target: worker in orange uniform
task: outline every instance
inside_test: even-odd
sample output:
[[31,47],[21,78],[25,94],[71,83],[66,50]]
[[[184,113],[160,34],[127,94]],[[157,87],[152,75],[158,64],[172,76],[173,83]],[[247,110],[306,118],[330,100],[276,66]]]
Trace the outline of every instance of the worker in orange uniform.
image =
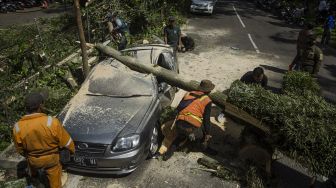
[[35,177],[37,175],[37,171],[41,169],[45,170],[51,188],[61,188],[61,183],[62,167],[60,161],[59,151],[64,148],[68,149],[73,154],[75,150],[74,143],[68,133],[61,124],[58,119],[43,113],[41,109],[45,98],[41,93],[31,93],[26,98],[26,105],[27,115],[23,116],[14,126],[13,131],[14,143],[18,152],[27,159],[31,177]]
[[161,151],[163,147],[160,148],[159,152],[162,156],[163,160],[167,160],[171,157],[178,146],[181,142],[187,138],[188,140],[193,142],[199,140],[202,142],[201,145],[203,150],[207,149],[210,138],[211,140],[210,129],[211,125],[210,121],[211,109],[212,102],[208,95],[214,88],[216,86],[209,80],[202,80],[199,87],[198,91],[192,91],[187,93],[177,107],[178,113],[175,124],[177,136],[168,151],[163,154]]

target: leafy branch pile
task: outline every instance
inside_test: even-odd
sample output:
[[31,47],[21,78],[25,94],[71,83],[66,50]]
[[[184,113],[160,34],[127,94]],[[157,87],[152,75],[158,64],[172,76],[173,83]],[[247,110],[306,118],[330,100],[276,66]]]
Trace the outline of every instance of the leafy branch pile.
[[317,84],[313,79],[309,78],[305,74],[294,72],[296,73],[289,73],[285,76],[284,83],[284,88],[285,94],[280,95],[272,93],[258,86],[244,84],[237,80],[232,84],[228,94],[228,101],[233,104],[241,108],[260,119],[271,127],[272,131],[272,144],[295,159],[303,165],[309,168],[312,172],[328,176],[336,173],[336,107],[326,102],[322,97],[317,95]]
[[310,76],[309,73],[303,72],[289,72],[284,76],[283,87],[283,92],[287,93],[288,94],[305,95],[309,93],[318,95],[320,90],[320,87],[313,77]]
[[[51,68],[45,71],[41,71],[44,66],[51,64],[56,64],[75,50],[78,44],[75,43],[77,36],[77,32],[74,20],[71,16],[66,15],[50,19],[43,19],[37,20],[34,24],[21,26],[12,26],[0,31],[0,44],[1,48],[0,63],[0,84],[1,88],[0,93],[1,101],[0,112],[0,138],[2,142],[0,144],[0,150],[2,150],[9,144],[11,137],[11,126],[25,113],[24,104],[24,96],[28,93],[39,88],[44,88],[48,90],[50,96],[46,104],[51,114],[56,115],[59,110],[63,107],[70,98],[74,91],[70,90],[64,82],[63,77],[68,68]],[[42,72],[36,78],[28,81],[19,87],[14,87],[20,81],[38,72]]]
[[55,18],[49,20],[45,19],[41,19],[30,25],[18,26],[13,26],[3,30],[0,30],[0,46],[1,58],[0,56],[1,67],[4,71],[1,72],[1,86],[9,86],[18,81],[34,73],[39,71],[41,67],[49,64],[53,64],[61,60],[66,56],[73,52],[77,45],[75,42],[77,39],[76,29],[74,19],[70,16],[66,15]]

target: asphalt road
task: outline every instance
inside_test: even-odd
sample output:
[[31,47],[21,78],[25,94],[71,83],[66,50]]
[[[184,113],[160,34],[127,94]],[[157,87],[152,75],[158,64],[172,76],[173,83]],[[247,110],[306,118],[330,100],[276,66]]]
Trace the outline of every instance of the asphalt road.
[[13,25],[20,25],[34,23],[35,19],[44,18],[50,18],[58,16],[61,14],[67,13],[71,13],[72,7],[72,5],[68,5],[64,6],[64,4],[61,4],[56,2],[56,3],[51,4],[48,9],[43,9],[39,7],[27,8],[23,10],[18,10],[15,12],[9,12],[5,14],[4,13],[0,13],[0,29],[2,28],[6,28]]
[[[296,41],[300,28],[295,26],[286,24],[284,21],[280,20],[275,16],[271,14],[258,9],[251,1],[245,1],[239,0],[235,1],[223,0],[219,0],[217,3],[216,14],[211,17],[217,23],[205,22],[205,25],[199,25],[200,27],[211,28],[215,27],[230,30],[231,36],[227,36],[216,45],[222,45],[236,47],[242,50],[250,50],[263,55],[272,56],[280,60],[278,65],[274,66],[260,65],[265,68],[267,74],[268,74],[271,87],[277,88],[281,87],[283,74],[288,70],[288,66],[292,61],[296,53]],[[336,51],[335,49],[327,48],[324,52],[324,59],[323,64],[320,70],[318,79],[321,86],[323,95],[329,100],[336,103]],[[210,18],[203,18],[207,20]]]

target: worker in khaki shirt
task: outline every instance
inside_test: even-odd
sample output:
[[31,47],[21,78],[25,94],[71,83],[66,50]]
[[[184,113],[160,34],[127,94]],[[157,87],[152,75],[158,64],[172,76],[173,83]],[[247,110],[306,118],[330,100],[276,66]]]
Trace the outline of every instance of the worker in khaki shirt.
[[31,177],[36,176],[39,169],[44,169],[51,188],[61,188],[61,183],[62,165],[61,167],[59,152],[62,148],[69,149],[70,153],[74,153],[74,143],[70,136],[57,119],[40,112],[43,104],[44,98],[42,94],[38,93],[31,93],[26,98],[26,105],[27,115],[23,116],[14,126],[13,131],[14,143],[18,152],[27,159]]

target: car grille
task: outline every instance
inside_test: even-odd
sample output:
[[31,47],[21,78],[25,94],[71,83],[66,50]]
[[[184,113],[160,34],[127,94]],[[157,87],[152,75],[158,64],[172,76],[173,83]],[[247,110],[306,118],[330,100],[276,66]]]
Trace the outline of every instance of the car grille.
[[107,147],[107,145],[101,144],[86,143],[82,142],[75,142],[76,152],[80,153],[85,154],[88,156],[103,156]]

